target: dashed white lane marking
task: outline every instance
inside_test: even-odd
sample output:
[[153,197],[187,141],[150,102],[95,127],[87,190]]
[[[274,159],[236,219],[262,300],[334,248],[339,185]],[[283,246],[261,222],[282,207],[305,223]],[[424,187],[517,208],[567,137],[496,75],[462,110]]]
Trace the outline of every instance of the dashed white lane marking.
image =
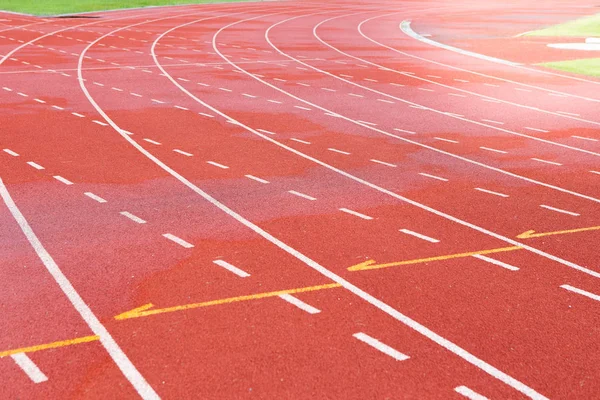
[[348,214],[353,215],[366,220],[373,220],[373,217],[351,210],[346,208],[340,208],[339,210]]
[[597,139],[586,137],[579,136],[575,135],[574,135],[571,137],[583,140],[598,142],[599,140]]
[[176,105],[173,107],[181,110],[188,111],[189,111],[189,109],[185,107],[177,105]]
[[595,174],[600,175],[600,171],[597,171],[591,170],[588,172]]
[[136,93],[130,92],[130,95],[137,97],[141,97],[140,98],[144,96],[141,95]]
[[388,83],[393,86],[402,87],[406,86],[405,85],[393,82]]
[[441,241],[440,240],[421,234],[408,229],[402,229],[398,230],[401,232],[421,239],[427,241],[431,243],[438,243]]
[[152,139],[144,138],[143,140],[149,143],[156,145],[161,145],[161,143],[153,140]]
[[354,76],[343,74],[338,74],[343,77],[352,79],[353,77]]
[[300,109],[308,111],[312,110],[311,109],[306,107],[296,105],[293,107]]
[[34,101],[35,101],[42,104],[46,104],[46,101],[39,99],[35,98]]
[[197,82],[198,85],[206,87],[209,87],[210,85],[205,83],[199,82]]
[[7,87],[3,87],[4,90],[7,91],[12,92],[12,89],[11,89]]
[[393,130],[395,131],[411,134],[416,134],[416,132],[402,129],[398,128],[394,128]]
[[533,131],[545,133],[549,133],[549,131],[537,128],[527,127],[525,127],[525,129]]
[[556,111],[557,113],[562,114],[578,117],[580,117],[580,114],[573,113],[561,111]]
[[503,122],[487,119],[481,119],[481,121],[490,123],[500,125],[504,125],[504,123]]
[[218,89],[226,92],[232,92],[232,90],[230,89],[218,87],[220,88]]
[[279,295],[280,298],[297,307],[310,314],[316,314],[321,312],[320,310],[310,305],[291,295],[287,293]]
[[481,149],[492,152],[503,154],[507,154],[508,152],[501,150],[491,148],[482,146],[480,146],[480,150]]
[[478,254],[474,254],[473,257],[478,259],[501,267],[512,271],[517,271],[520,269],[519,268],[503,262]]
[[74,112],[70,113],[75,116],[80,118],[84,118],[85,116],[81,114]]
[[151,101],[159,104],[163,104],[166,103],[160,100],[155,99],[151,99]]
[[20,96],[24,97],[28,97],[28,95],[20,92],[16,93]]
[[366,125],[373,126],[377,126],[377,124],[375,123],[370,122],[362,120],[355,120],[358,122]]
[[287,80],[279,78],[272,78],[276,81],[283,82],[287,82]]
[[96,120],[93,120],[92,122],[102,126],[108,126],[108,124],[104,122]]
[[214,116],[213,115],[200,112],[197,114],[210,118],[214,118]]
[[580,216],[580,214],[573,212],[557,208],[545,205],[540,205],[540,207],[557,212],[573,216]]
[[336,90],[324,87],[320,88],[325,91],[334,92],[336,92]]
[[247,178],[261,183],[266,184],[270,183],[270,182],[261,178],[255,177],[257,176],[249,175],[245,175]]
[[15,362],[28,376],[35,384],[40,383],[48,380],[47,376],[43,373],[31,359],[24,353],[18,353],[10,356]]
[[126,211],[121,211],[120,214],[139,224],[145,224],[146,222],[146,221]]
[[374,82],[378,82],[377,80],[368,78],[364,78],[365,81]]
[[433,75],[425,75],[428,77],[437,79],[441,79],[441,76]]
[[176,243],[185,248],[192,248],[195,246],[194,245],[172,234],[168,233],[161,235],[164,237]]
[[305,199],[313,201],[317,200],[317,199],[311,196],[298,192],[293,190],[289,190],[288,193],[292,194]]
[[86,192],[83,194],[90,198],[100,203],[105,203],[108,201],[96,195],[91,192]]
[[212,161],[207,161],[207,164],[209,164],[217,167],[223,169],[229,169],[229,167],[225,165]]
[[110,88],[115,91],[122,92],[123,92],[123,89],[122,89],[115,87]]
[[381,342],[378,340],[362,332],[354,333],[353,337],[365,343],[387,355],[399,361],[403,361],[409,359],[410,357]]
[[38,170],[42,170],[45,169],[44,167],[32,161],[28,161],[27,164]]
[[488,398],[476,392],[465,386],[459,386],[454,389],[457,393],[458,393],[462,395],[470,400],[489,400]]
[[4,152],[12,156],[17,157],[19,156],[19,154],[9,149],[6,148],[2,150],[4,151]]
[[446,182],[449,180],[445,178],[444,178],[429,174],[425,173],[419,173],[419,175],[420,175],[434,179]]
[[249,98],[255,98],[258,96],[250,95],[252,94],[243,93],[242,95]]
[[264,133],[271,135],[276,135],[276,133],[266,130],[262,129],[256,129],[256,130],[261,132]]
[[469,82],[468,80],[458,79],[455,78],[454,80],[458,82],[466,83],[470,83]]
[[423,88],[418,88],[418,90],[430,92],[434,92],[434,90],[433,89]]
[[376,163],[387,166],[396,168],[396,165],[394,164],[389,163],[375,159],[371,159],[370,161]]
[[101,83],[97,82],[93,82],[93,84],[101,87],[104,87],[105,85]]
[[310,87],[310,85],[305,83],[300,82],[296,82],[297,84],[302,86],[309,87]]
[[462,94],[452,93],[448,93],[448,95],[457,97],[466,98],[467,96]]
[[53,178],[61,182],[66,185],[73,185],[73,182],[72,182],[61,176],[57,175],[55,176],[53,176]]
[[384,99],[379,99],[378,97],[377,101],[389,104],[396,104],[392,101]]
[[327,150],[341,154],[346,155],[350,155],[351,153],[340,150],[333,148],[328,148]]
[[235,266],[223,260],[214,260],[213,263],[233,273],[238,276],[243,278],[251,276],[250,275],[250,274]]
[[304,144],[308,144],[307,145],[311,144],[311,142],[305,141],[300,139],[292,138],[290,140]]
[[438,137],[434,137],[435,141],[436,140],[452,143],[457,144],[460,142],[454,140],[443,138]]
[[560,287],[564,289],[584,296],[597,301],[600,301],[600,295],[595,294],[566,284],[560,286]]
[[531,158],[531,160],[537,161],[543,163],[549,164],[551,165],[562,166],[562,164],[557,162],[549,161],[537,158]]
[[505,194],[489,190],[481,188],[475,188],[475,190],[486,193],[494,195],[501,197],[507,198],[510,196]]
[[282,104],[282,102],[275,100],[269,99],[266,101],[277,104]]
[[364,98],[364,96],[359,94],[352,93],[348,93],[349,96],[357,97],[362,98]]
[[177,149],[173,149],[174,152],[184,155],[188,157],[194,156],[193,155],[193,154]]
[[184,78],[178,77],[180,78],[176,78],[179,80],[185,82],[190,82],[190,80]]

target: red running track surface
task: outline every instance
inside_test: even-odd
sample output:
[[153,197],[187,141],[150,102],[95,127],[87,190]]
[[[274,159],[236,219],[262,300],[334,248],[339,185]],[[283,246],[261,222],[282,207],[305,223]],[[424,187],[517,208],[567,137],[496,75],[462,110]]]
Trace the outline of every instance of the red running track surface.
[[[599,392],[600,265],[600,152],[599,81],[542,69],[533,63],[574,57],[573,53],[546,48],[546,41],[514,35],[593,13],[592,2],[403,2],[276,2],[170,7],[95,13],[91,19],[45,19],[0,13],[0,196],[0,370],[2,398],[140,398],[431,399],[596,398]],[[399,26],[410,21],[411,30],[437,43],[520,64],[510,65],[443,48],[408,35]]]

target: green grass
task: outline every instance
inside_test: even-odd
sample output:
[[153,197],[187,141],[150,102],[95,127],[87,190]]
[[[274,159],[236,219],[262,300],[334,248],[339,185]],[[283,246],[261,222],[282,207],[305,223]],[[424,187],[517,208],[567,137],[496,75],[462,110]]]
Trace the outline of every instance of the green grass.
[[595,14],[597,15],[590,16],[539,30],[527,33],[527,36],[567,37],[600,37],[600,14]]
[[566,61],[552,62],[544,63],[540,65],[550,68],[573,73],[600,77],[600,58],[593,58],[589,59],[582,59]]
[[240,0],[0,0],[0,10],[19,12],[37,15],[52,15],[77,13],[93,11],[150,6],[186,4],[192,4],[220,2],[232,2]]

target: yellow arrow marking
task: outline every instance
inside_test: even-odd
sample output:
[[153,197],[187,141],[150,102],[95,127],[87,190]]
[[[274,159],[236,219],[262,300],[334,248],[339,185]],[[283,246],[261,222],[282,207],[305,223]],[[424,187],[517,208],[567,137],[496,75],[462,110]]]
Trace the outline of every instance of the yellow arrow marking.
[[526,231],[516,237],[519,239],[525,239],[541,237],[554,235],[558,235],[574,233],[590,231],[600,230],[600,226],[593,226],[595,227],[578,228],[569,230],[565,230],[549,232],[537,233],[533,230]]
[[512,247],[507,247],[484,250],[454,254],[418,259],[416,259],[398,262],[394,262],[382,264],[378,264],[373,260],[369,260],[359,264],[354,265],[348,268],[349,271],[356,271],[378,269],[386,268],[396,266],[424,263],[434,261],[439,261],[451,259],[469,257],[475,255],[482,255],[495,253],[512,251],[522,249],[518,246],[510,246]]
[[0,352],[0,358],[20,353],[29,353],[49,349],[68,346],[77,344],[90,342],[99,340],[99,336],[94,335],[92,336],[88,336],[71,339],[33,346],[4,351]]
[[184,305],[155,309],[150,309],[155,306],[152,304],[145,305],[115,316],[115,319],[120,320],[143,317],[158,314],[180,311],[223,304],[246,301],[278,296],[282,294],[291,294],[328,289],[340,287],[341,285],[336,283],[299,288],[254,294],[221,299],[198,303],[193,303]]

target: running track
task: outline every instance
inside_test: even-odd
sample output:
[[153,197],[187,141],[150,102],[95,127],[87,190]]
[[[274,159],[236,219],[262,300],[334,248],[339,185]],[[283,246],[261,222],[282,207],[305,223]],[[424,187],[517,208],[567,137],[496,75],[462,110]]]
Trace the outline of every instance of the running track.
[[592,2],[402,2],[280,2],[171,7],[96,13],[87,18],[45,19],[0,13],[0,263],[0,398],[143,398],[422,399],[595,398],[600,393],[598,354],[600,311],[600,213],[600,81],[544,70],[531,64],[574,56],[572,52],[548,50],[540,39],[515,39],[516,34],[593,13]]

